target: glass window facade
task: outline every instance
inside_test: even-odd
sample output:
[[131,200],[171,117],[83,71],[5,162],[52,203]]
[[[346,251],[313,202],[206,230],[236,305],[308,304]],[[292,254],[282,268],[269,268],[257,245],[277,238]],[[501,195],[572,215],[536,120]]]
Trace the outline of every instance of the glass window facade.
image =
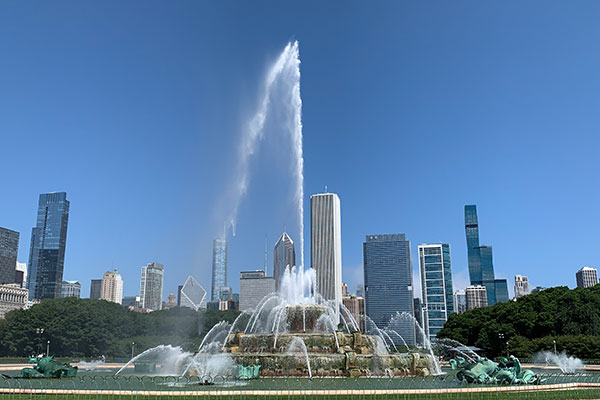
[[19,241],[19,232],[14,231],[0,227],[0,284],[12,283],[16,283],[16,273],[17,257]]
[[[393,316],[398,312],[406,312],[414,316],[414,308],[412,278],[412,270],[410,250],[410,241],[406,240],[404,234],[388,234],[384,235],[371,235],[366,237],[366,241],[363,245],[364,278],[365,290],[365,307],[367,316],[380,328],[385,328]],[[415,325],[407,322],[405,326],[400,327],[399,333],[408,344],[415,344]]]
[[66,198],[66,192],[41,194],[39,199],[36,226],[32,230],[27,286],[30,300],[34,298],[36,299],[57,298],[61,297],[61,292],[66,244],[68,220],[70,203]]
[[227,239],[215,239],[213,242],[212,269],[212,276],[211,297],[212,301],[218,301],[220,296],[219,290],[217,288],[227,286],[227,266],[228,258]]
[[453,290],[450,253],[450,248],[449,244],[424,244],[418,246],[423,301],[425,310],[424,321],[424,329],[430,340],[434,339],[436,335],[441,329],[447,320],[448,316],[454,312]]

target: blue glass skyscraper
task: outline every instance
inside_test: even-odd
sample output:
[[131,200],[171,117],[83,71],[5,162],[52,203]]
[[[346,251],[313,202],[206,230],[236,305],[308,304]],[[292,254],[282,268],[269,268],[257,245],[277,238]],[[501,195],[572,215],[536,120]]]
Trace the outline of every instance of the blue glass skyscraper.
[[212,301],[218,301],[220,298],[220,288],[227,287],[227,239],[215,239],[213,242],[212,265],[212,278],[211,297]]
[[467,244],[468,260],[468,265],[471,285],[481,285],[486,287],[488,301],[488,305],[492,305],[498,302],[508,302],[508,288],[506,279],[495,279],[493,264],[492,246],[480,246],[479,241],[479,234],[477,212],[475,205],[465,205],[465,228]]
[[61,294],[61,288],[63,277],[64,262],[70,202],[66,198],[66,192],[54,192],[40,195],[39,199],[36,226],[32,230],[28,272],[27,287],[29,291],[29,299],[59,298]]
[[449,244],[423,244],[418,246],[419,261],[421,276],[422,291],[423,303],[425,311],[422,324],[424,329],[430,340],[433,340],[446,322],[450,314],[454,313],[453,289],[452,278],[450,252],[450,248]]
[[[413,316],[414,312],[410,242],[405,238],[405,234],[386,234],[382,235],[370,235],[366,237],[366,241],[363,245],[364,278],[365,296],[365,308],[367,316],[380,328],[385,328],[397,312],[406,312]],[[408,344],[415,344],[415,325],[407,321],[401,327],[393,326]]]

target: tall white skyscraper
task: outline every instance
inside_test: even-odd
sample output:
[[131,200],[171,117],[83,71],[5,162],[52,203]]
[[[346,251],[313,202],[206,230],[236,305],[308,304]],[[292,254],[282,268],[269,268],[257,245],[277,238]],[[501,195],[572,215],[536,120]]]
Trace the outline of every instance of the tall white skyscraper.
[[140,301],[141,307],[154,311],[162,308],[163,287],[164,265],[159,263],[153,262],[142,268],[141,278]]
[[284,232],[276,243],[274,248],[273,265],[273,277],[275,280],[277,290],[279,290],[281,282],[285,269],[289,266],[290,269],[295,266],[295,254],[294,243],[288,234]]
[[517,275],[515,275],[514,291],[514,295],[515,299],[531,293],[530,287],[527,276]]
[[101,281],[100,295],[100,299],[101,299],[120,304],[122,304],[123,287],[123,283],[122,278],[119,272],[116,269],[112,272],[108,271],[104,273],[103,277]]
[[326,299],[342,303],[342,271],[341,248],[341,223],[340,200],[334,192],[311,195],[311,267],[315,269],[317,281],[317,291]]
[[585,288],[589,287],[594,286],[599,283],[598,282],[597,269],[590,267],[584,267],[576,272],[576,277],[577,287],[581,288]]

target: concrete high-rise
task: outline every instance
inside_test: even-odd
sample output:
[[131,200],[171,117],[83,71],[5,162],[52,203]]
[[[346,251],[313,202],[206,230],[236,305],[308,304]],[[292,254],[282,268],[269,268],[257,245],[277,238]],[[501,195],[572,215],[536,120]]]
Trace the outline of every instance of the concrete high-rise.
[[[366,240],[363,245],[364,286],[365,290],[365,307],[366,315],[380,328],[385,328],[393,317],[399,312],[406,312],[412,316],[414,311],[412,272],[410,241],[406,240],[405,234],[366,235]],[[411,324],[406,324],[400,329],[399,333],[408,344],[415,344],[415,326]]]
[[454,307],[456,314],[460,314],[464,313],[467,309],[467,305],[466,294],[464,290],[459,290],[454,293]]
[[327,300],[335,300],[338,304],[342,302],[341,284],[342,280],[341,239],[341,214],[339,197],[334,192],[311,195],[311,267],[316,271],[316,290]]
[[40,194],[39,198],[36,225],[32,230],[27,287],[29,291],[29,299],[59,298],[61,295],[68,222],[70,204],[66,197],[66,192]]
[[147,265],[141,268],[140,302],[141,308],[143,308],[154,311],[162,309],[164,266],[165,265],[154,262]]
[[[113,272],[109,271],[105,272],[101,281],[100,298],[101,299],[105,300],[119,304],[122,304],[123,290],[123,281],[121,276],[119,272],[115,269]],[[161,299],[162,297],[162,281],[161,283]]]
[[19,232],[0,227],[0,284],[9,284],[17,282],[16,273],[17,259],[19,240]]
[[488,305],[492,305],[498,302],[508,302],[508,294],[507,281],[504,279],[496,279],[494,272],[492,250],[492,246],[480,246],[479,241],[479,233],[477,211],[475,205],[465,205],[465,227],[468,257],[468,266],[471,285],[480,285],[486,287],[487,299]]
[[26,263],[22,263],[17,261],[16,266],[16,280],[15,282],[20,285],[21,288],[26,288],[27,278],[27,265]]
[[576,272],[576,279],[577,287],[581,288],[585,288],[595,286],[598,282],[597,269],[590,267],[584,267]]
[[441,329],[448,318],[454,311],[453,290],[450,251],[450,244],[423,244],[418,246],[418,251],[422,289],[423,307],[425,311],[423,325],[424,329],[430,340],[433,340]]
[[219,300],[220,294],[218,288],[227,286],[227,274],[228,252],[228,244],[227,239],[216,239],[213,241],[212,264],[212,275],[211,296],[211,300],[215,301]]
[[488,306],[487,300],[488,298],[487,294],[486,287],[482,285],[472,285],[467,287],[465,291],[466,297],[467,310],[484,307]]
[[255,309],[261,300],[266,296],[276,291],[276,282],[274,278],[265,276],[265,272],[261,270],[257,270],[253,271],[240,272],[239,311],[246,311]]
[[276,289],[279,290],[284,272],[287,267],[291,268],[295,266],[295,253],[294,244],[292,240],[286,232],[284,232],[275,244],[273,258],[273,277],[276,283]]
[[514,291],[514,295],[515,299],[516,299],[525,295],[529,294],[531,291],[527,276],[517,275],[515,277]]

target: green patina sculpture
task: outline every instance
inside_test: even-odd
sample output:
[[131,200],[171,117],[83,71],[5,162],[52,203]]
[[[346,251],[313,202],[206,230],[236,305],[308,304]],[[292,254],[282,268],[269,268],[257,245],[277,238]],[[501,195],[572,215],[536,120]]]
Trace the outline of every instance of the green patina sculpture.
[[55,361],[51,355],[40,359],[35,367],[31,368],[25,368],[21,370],[21,376],[24,378],[56,378],[77,376],[77,367],[74,367],[69,364]]
[[486,358],[479,357],[475,362],[469,361],[462,357],[457,357],[449,361],[453,370],[457,370],[457,379],[471,383],[488,384],[541,384],[541,379],[532,370],[523,370],[519,361],[516,357],[510,355],[509,359],[503,358],[497,365],[492,361]]
[[234,365],[233,370],[233,374],[236,379],[248,380],[249,379],[258,379],[261,366],[259,365],[244,366],[238,365]]

